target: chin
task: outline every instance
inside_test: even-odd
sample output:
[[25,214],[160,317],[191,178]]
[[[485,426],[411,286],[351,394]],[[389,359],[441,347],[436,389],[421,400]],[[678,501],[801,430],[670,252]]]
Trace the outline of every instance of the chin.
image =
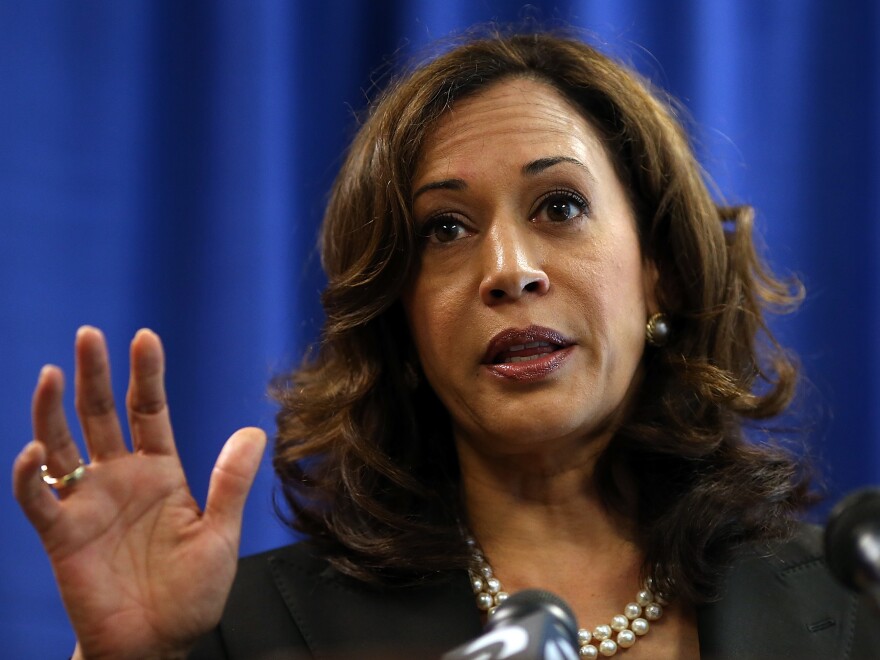
[[491,428],[484,429],[477,434],[483,438],[489,451],[496,451],[500,454],[506,454],[523,452],[528,453],[548,451],[571,451],[576,447],[589,442],[595,431],[583,425],[568,422],[556,416],[551,419],[541,416],[532,416],[531,418],[515,421],[511,420],[504,424],[493,424]]

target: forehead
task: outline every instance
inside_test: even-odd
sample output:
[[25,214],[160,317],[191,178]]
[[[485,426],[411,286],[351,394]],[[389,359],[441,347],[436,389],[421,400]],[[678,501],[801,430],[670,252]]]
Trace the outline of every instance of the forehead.
[[415,181],[441,175],[450,167],[476,166],[485,157],[523,162],[536,152],[570,155],[583,162],[605,158],[605,152],[597,133],[576,107],[549,84],[525,78],[504,79],[457,103],[441,117],[426,137],[414,176]]

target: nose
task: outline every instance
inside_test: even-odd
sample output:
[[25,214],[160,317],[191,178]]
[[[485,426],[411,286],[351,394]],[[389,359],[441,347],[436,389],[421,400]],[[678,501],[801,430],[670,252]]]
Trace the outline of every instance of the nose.
[[540,263],[537,247],[529,241],[528,229],[509,225],[501,222],[495,222],[488,232],[483,246],[484,276],[480,284],[480,296],[483,303],[490,306],[518,300],[527,295],[544,295],[549,289],[549,280]]

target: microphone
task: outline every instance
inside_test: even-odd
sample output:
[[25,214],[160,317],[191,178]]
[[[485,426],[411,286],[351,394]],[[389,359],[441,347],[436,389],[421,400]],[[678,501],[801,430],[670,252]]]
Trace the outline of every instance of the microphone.
[[443,655],[441,660],[578,660],[577,627],[575,616],[565,601],[550,592],[532,589],[519,592],[506,599],[490,617],[483,635]]
[[851,589],[866,594],[872,600],[880,613],[880,488],[867,488],[852,493],[839,502],[832,511],[825,532],[825,552],[828,565],[832,573],[845,585]]

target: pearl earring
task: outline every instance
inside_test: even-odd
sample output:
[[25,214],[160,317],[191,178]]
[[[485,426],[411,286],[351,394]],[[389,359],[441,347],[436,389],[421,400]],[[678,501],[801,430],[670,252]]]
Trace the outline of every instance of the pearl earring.
[[649,345],[655,347],[662,347],[668,342],[671,331],[669,321],[667,316],[660,311],[651,315],[648,320],[646,326],[646,340]]

